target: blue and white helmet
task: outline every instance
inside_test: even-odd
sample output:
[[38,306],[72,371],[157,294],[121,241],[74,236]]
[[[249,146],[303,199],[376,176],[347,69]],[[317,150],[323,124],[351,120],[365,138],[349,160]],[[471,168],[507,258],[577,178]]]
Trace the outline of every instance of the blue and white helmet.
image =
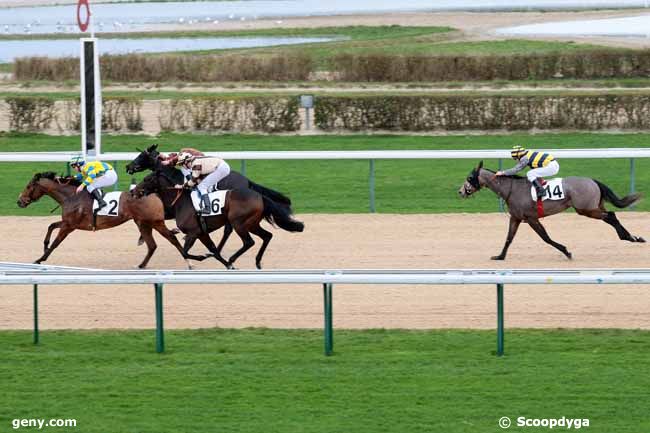
[[69,165],[72,167],[82,167],[86,162],[83,156],[84,155],[76,155],[71,158]]

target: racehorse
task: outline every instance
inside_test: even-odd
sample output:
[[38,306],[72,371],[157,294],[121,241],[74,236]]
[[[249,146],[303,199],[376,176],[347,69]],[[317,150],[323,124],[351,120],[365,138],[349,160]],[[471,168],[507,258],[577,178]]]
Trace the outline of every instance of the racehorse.
[[[77,229],[91,231],[111,228],[133,219],[139,229],[142,238],[147,243],[148,253],[138,267],[145,268],[157,246],[152,234],[153,228],[176,247],[186,261],[187,267],[192,269],[188,259],[201,261],[208,257],[186,254],[175,236],[166,226],[164,222],[164,212],[162,203],[157,196],[151,196],[144,198],[137,198],[128,193],[121,194],[117,209],[117,216],[104,216],[98,215],[94,219],[92,210],[93,198],[87,193],[76,194],[76,188],[81,183],[72,177],[59,177],[53,172],[36,173],[19,196],[17,203],[19,207],[24,208],[46,195],[51,196],[62,208],[62,220],[49,225],[44,241],[44,254],[34,262],[40,263],[46,260],[49,256],[70,233]],[[54,241],[50,244],[52,233],[57,227],[59,231]]]
[[[173,208],[177,226],[186,235],[184,251],[189,251],[197,238],[204,244],[216,259],[229,269],[234,269],[233,262],[256,243],[249,234],[253,233],[262,239],[263,243],[256,257],[256,267],[261,270],[261,261],[264,253],[273,235],[261,227],[260,223],[262,219],[289,232],[303,232],[304,224],[293,219],[290,206],[281,205],[255,191],[247,188],[230,190],[226,191],[226,198],[219,215],[208,216],[202,217],[205,224],[201,223],[192,202],[190,189],[175,189],[175,181],[171,180],[160,171],[154,171],[135,187],[134,193],[142,195],[157,193],[160,197],[165,208]],[[221,248],[215,246],[208,234],[220,228],[226,223],[230,224],[242,240],[243,244],[241,248],[232,255],[227,262],[221,255]]]
[[[143,151],[132,161],[125,167],[128,174],[132,175],[146,170],[159,171],[169,179],[177,184],[183,184],[185,180],[180,170],[170,166],[163,165],[159,157],[160,153],[157,149],[158,144],[153,144]],[[253,190],[282,206],[287,206],[290,210],[291,201],[288,197],[279,192],[255,183],[236,171],[231,171],[230,174],[220,181],[216,187],[220,190],[245,189],[244,188]],[[232,226],[227,222],[224,226],[224,234],[217,248],[221,250],[232,232]],[[165,207],[165,219],[174,219],[174,207]]]
[[[531,197],[531,185],[526,178],[518,176],[501,176],[497,177],[493,171],[483,168],[483,160],[471,172],[458,192],[464,198],[468,197],[482,188],[486,187],[494,192],[505,201],[508,207],[510,216],[508,235],[504,246],[500,254],[491,258],[495,260],[504,260],[508,249],[522,221],[528,223],[533,230],[546,242],[562,252],[567,258],[571,259],[572,255],[565,246],[552,240],[539,220],[537,204]],[[608,187],[595,179],[580,177],[567,177],[562,179],[564,198],[556,201],[546,201],[543,210],[545,216],[557,214],[571,207],[575,209],[578,214],[591,218],[602,220],[614,227],[620,239],[632,242],[645,242],[644,238],[631,235],[620,223],[614,212],[607,211],[604,205],[604,200],[619,208],[625,208],[635,203],[641,199],[641,194],[633,194],[620,198]]]

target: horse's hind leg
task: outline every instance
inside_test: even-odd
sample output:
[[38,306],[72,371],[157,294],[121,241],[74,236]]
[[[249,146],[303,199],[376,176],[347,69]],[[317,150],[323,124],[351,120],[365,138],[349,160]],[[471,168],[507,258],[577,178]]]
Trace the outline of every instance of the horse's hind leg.
[[492,260],[504,260],[506,256],[509,247],[516,234],[520,224],[521,220],[511,216],[510,218],[508,234],[503,248],[500,254],[496,256],[491,257]]
[[600,209],[588,210],[576,210],[578,214],[592,218],[602,220],[613,227],[621,240],[626,240],[632,242],[647,242],[641,237],[633,236],[625,229],[617,218],[615,212],[612,212]]
[[139,225],[141,237],[147,245],[148,250],[146,255],[143,261],[138,266],[138,268],[143,269],[146,267],[150,259],[155,251],[157,246],[152,234],[152,226],[145,224]]
[[63,224],[63,221],[59,221],[49,225],[43,244],[44,244],[44,253],[47,251],[53,231],[58,228]]
[[59,225],[59,231],[55,239],[50,247],[45,249],[44,254],[38,259],[33,263],[39,264],[47,259],[49,256],[71,232],[75,230],[74,228],[71,228],[63,224]]
[[250,231],[254,234],[261,238],[263,242],[261,247],[256,257],[256,265],[257,269],[262,269],[261,263],[263,255],[265,251],[273,236],[273,234],[259,226],[259,224]]
[[572,258],[572,254],[567,250],[565,246],[556,242],[551,239],[545,229],[540,222],[536,219],[528,220],[528,223],[535,232],[547,243],[551,245],[563,253],[566,257],[570,259]]

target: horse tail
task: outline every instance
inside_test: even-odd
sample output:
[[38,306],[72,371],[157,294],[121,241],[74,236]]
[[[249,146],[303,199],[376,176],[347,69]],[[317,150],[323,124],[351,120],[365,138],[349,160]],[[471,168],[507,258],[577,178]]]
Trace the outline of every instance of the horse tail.
[[291,206],[291,202],[290,198],[279,192],[255,183],[249,180],[249,188],[268,198],[277,203],[282,205]]
[[642,194],[638,193],[631,194],[624,197],[620,198],[608,187],[602,183],[594,179],[592,179],[598,186],[600,190],[602,199],[613,204],[614,205],[619,208],[625,208],[637,202],[642,198]]
[[266,196],[262,195],[264,205],[263,216],[266,221],[275,226],[276,225],[285,230],[291,232],[302,232],[304,229],[304,224],[293,219],[291,208],[289,207],[275,202]]

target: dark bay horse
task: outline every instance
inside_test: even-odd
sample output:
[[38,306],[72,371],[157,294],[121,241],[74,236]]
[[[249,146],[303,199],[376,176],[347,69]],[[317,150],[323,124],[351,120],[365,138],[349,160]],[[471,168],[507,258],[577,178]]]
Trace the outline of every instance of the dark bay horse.
[[[176,169],[175,167],[163,165],[159,157],[158,144],[153,144],[143,151],[132,161],[125,167],[128,174],[132,175],[146,170],[159,171],[166,177],[177,184],[183,184],[185,180],[180,170]],[[255,183],[236,171],[231,171],[230,174],[220,181],[217,186],[219,190],[250,189],[270,199],[278,205],[291,207],[291,200],[286,196],[279,192]],[[224,234],[217,248],[221,250],[232,232],[232,226],[227,222],[224,226]],[[173,219],[175,216],[173,207],[165,207],[165,219]]]
[[[46,195],[52,197],[62,208],[62,220],[49,225],[44,241],[44,254],[34,263],[40,263],[46,260],[53,251],[70,233],[77,229],[91,231],[112,228],[132,219],[138,227],[142,238],[146,243],[148,250],[147,254],[138,267],[145,268],[157,246],[152,234],[153,228],[176,247],[186,261],[187,266],[191,269],[188,259],[202,261],[208,256],[197,256],[186,254],[175,236],[165,225],[163,204],[158,197],[154,195],[142,198],[136,198],[127,193],[122,194],[117,208],[118,216],[97,216],[95,226],[93,222],[92,199],[90,195],[85,192],[76,195],[75,190],[80,183],[71,177],[63,178],[52,172],[45,172],[35,174],[20,195],[17,202],[19,207],[24,208]],[[60,229],[54,241],[50,244],[52,233],[56,229]]]
[[[494,192],[506,202],[510,216],[509,230],[505,244],[500,254],[491,258],[495,260],[503,260],[521,222],[526,222],[543,240],[563,253],[567,258],[571,259],[572,255],[565,246],[552,240],[540,222],[536,202],[531,199],[531,184],[526,179],[519,176],[502,176],[496,177],[494,172],[483,168],[482,160],[477,167],[471,171],[463,185],[458,192],[464,198],[468,197],[482,188],[486,187]],[[641,194],[633,194],[620,198],[608,187],[595,179],[580,177],[568,177],[561,179],[565,195],[564,199],[544,202],[544,215],[548,216],[560,213],[572,206],[578,214],[591,218],[602,220],[615,228],[620,239],[632,242],[645,242],[644,238],[631,235],[620,223],[614,212],[605,210],[604,203],[606,201],[619,208],[625,208],[635,203],[641,199]]]
[[[201,223],[192,202],[190,190],[173,188],[176,184],[174,180],[169,179],[162,171],[154,171],[136,186],[134,193],[143,195],[157,193],[160,197],[165,208],[170,208],[175,216],[177,227],[186,235],[184,251],[188,252],[198,238],[204,244],[217,260],[229,269],[234,269],[233,262],[255,244],[251,232],[262,239],[262,245],[256,256],[256,267],[260,270],[263,255],[273,235],[260,226],[262,219],[289,232],[303,232],[304,224],[293,219],[290,206],[278,204],[269,198],[249,188],[227,190],[226,199],[220,215],[208,216],[204,217],[204,228]],[[242,240],[243,244],[241,248],[232,255],[227,262],[221,255],[221,247],[223,243],[217,248],[209,237],[209,233],[220,228],[229,223]]]

